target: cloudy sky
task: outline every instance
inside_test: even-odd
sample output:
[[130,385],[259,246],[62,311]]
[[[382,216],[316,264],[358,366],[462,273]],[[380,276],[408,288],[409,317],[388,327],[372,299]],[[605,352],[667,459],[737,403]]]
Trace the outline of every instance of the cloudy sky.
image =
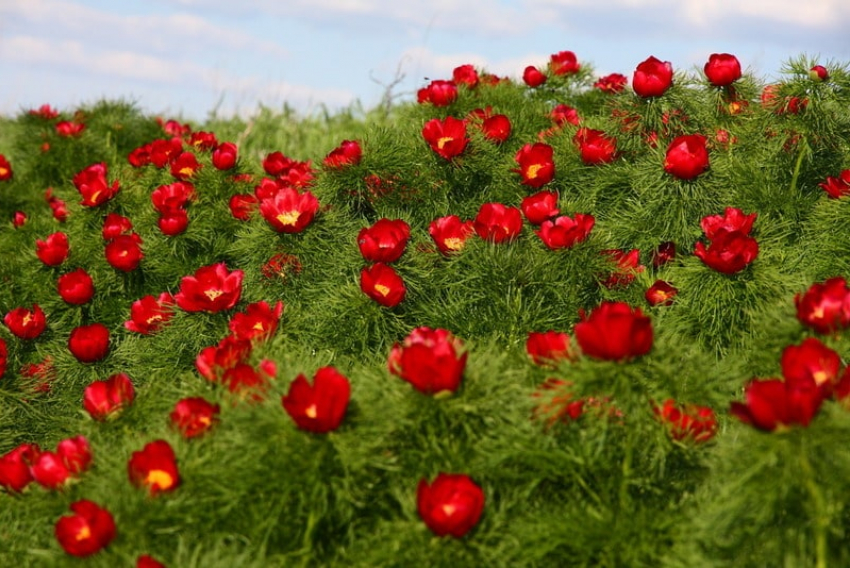
[[344,107],[358,99],[366,109],[378,103],[390,84],[394,95],[410,97],[430,79],[450,78],[453,67],[467,63],[496,74],[519,78],[526,64],[545,65],[550,54],[569,49],[600,75],[618,71],[630,77],[636,65],[651,55],[671,62],[676,69],[696,70],[713,52],[736,54],[745,68],[763,78],[777,77],[784,61],[803,54],[827,61],[850,62],[850,2],[844,0],[143,0],[0,0],[0,114],[9,115],[47,103],[64,110],[105,98],[131,99],[148,112],[200,121],[211,111],[248,114],[261,103],[278,109],[284,102],[303,112]]

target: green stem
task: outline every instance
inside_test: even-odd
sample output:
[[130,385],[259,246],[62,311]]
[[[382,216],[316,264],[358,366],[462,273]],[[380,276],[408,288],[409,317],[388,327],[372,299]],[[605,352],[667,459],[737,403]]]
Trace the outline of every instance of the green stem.
[[808,149],[808,145],[805,138],[801,138],[799,150],[790,186],[790,193],[792,194],[796,193],[798,180],[803,160],[804,157]]
[[814,532],[815,542],[816,568],[827,568],[827,531],[829,524],[829,518],[826,501],[822,491],[815,478],[815,474],[807,455],[805,444],[800,450],[800,464],[803,475],[804,483],[810,495],[814,509]]

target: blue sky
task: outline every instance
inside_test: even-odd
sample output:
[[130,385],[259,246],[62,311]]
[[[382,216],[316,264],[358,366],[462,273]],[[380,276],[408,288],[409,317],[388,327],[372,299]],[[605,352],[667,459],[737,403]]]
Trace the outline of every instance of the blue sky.
[[9,115],[47,103],[64,110],[105,98],[128,98],[150,113],[201,120],[215,107],[222,114],[250,114],[261,103],[277,109],[285,102],[305,114],[324,105],[333,110],[359,100],[367,109],[380,101],[388,85],[403,76],[392,92],[408,98],[431,79],[449,78],[454,67],[468,62],[495,74],[519,79],[526,64],[545,65],[550,54],[569,49],[600,75],[618,71],[630,77],[636,65],[651,55],[671,62],[676,70],[700,69],[711,53],[735,53],[745,68],[762,78],[776,77],[784,61],[803,54],[826,62],[850,63],[850,2],[843,0],[227,0],[0,0],[0,114]]

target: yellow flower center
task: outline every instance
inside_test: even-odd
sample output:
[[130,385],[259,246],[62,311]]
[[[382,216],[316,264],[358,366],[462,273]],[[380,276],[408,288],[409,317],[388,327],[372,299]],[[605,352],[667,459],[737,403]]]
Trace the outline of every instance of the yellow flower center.
[[448,238],[444,240],[444,245],[447,249],[456,251],[460,250],[464,247],[465,243],[462,239],[458,238]]
[[455,512],[457,509],[457,507],[451,504],[445,504],[441,506],[441,508],[443,512],[447,517],[451,517]]
[[283,225],[295,225],[297,222],[300,215],[300,211],[294,210],[286,213],[282,213],[277,215],[276,219]]
[[157,314],[146,319],[146,323],[149,325],[155,322],[160,321],[164,318],[161,315]]
[[317,408],[315,404],[313,404],[305,409],[305,414],[308,418],[315,419],[317,416]]
[[826,382],[829,378],[826,372],[822,370],[819,370],[813,373],[813,377],[817,385],[820,385]]
[[445,145],[453,141],[455,139],[452,137],[442,137],[437,140],[437,148],[441,150],[443,150]]
[[216,289],[211,289],[204,291],[204,295],[211,301],[214,301],[224,293],[222,290]]
[[150,471],[145,479],[145,484],[163,490],[170,489],[174,484],[174,478],[168,473],[162,470],[155,469]]
[[537,178],[539,170],[543,168],[543,164],[533,164],[528,167],[526,172],[527,178],[532,179]]
[[258,322],[253,325],[252,329],[261,332],[265,331],[265,327],[264,327],[263,323],[258,321]]
[[194,173],[194,168],[190,167],[185,167],[181,169],[180,168],[179,172],[182,176],[191,177]]
[[77,542],[85,540],[90,539],[92,535],[90,529],[88,525],[84,525],[76,534],[74,538]]
[[3,176],[7,175],[9,171],[7,168],[0,167],[0,177]]
[[385,297],[389,294],[390,290],[390,288],[384,285],[380,284],[376,284],[375,286],[375,290],[380,294]]
[[28,314],[25,314],[22,320],[23,327],[24,326],[28,326],[32,320],[33,319],[31,314],[27,313]]

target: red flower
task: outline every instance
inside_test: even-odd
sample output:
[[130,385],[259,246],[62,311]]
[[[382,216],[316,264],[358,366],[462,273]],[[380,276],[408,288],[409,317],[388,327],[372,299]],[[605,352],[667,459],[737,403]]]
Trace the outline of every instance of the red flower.
[[440,252],[444,255],[448,255],[454,252],[458,252],[464,248],[466,240],[474,231],[473,223],[470,221],[463,222],[457,215],[450,215],[436,219],[430,223],[428,229],[429,233]]
[[247,305],[245,311],[234,314],[229,323],[229,329],[237,339],[264,341],[271,337],[277,329],[283,308],[283,302],[278,301],[272,309],[266,301],[260,301]]
[[327,154],[323,161],[323,165],[330,169],[341,169],[350,166],[356,165],[360,163],[362,156],[362,150],[358,141],[350,140],[343,140],[338,147]]
[[9,180],[13,177],[12,169],[10,164],[6,157],[2,154],[0,154],[0,181],[4,181]]
[[657,248],[653,251],[652,260],[653,266],[657,268],[674,260],[676,255],[676,246],[674,242],[670,241],[666,241],[659,244]]
[[32,457],[31,473],[34,480],[45,488],[56,489],[63,487],[89,468],[92,460],[91,448],[87,439],[81,435],[60,441],[55,452],[43,451]]
[[468,475],[439,473],[433,483],[429,484],[426,479],[420,480],[417,490],[417,508],[420,516],[428,528],[438,536],[450,535],[460,539],[478,523],[485,505],[485,497],[482,489]]
[[603,131],[586,128],[580,128],[573,137],[573,141],[578,147],[582,161],[588,165],[595,165],[612,162],[617,156],[617,139],[607,136]]
[[707,249],[702,242],[696,242],[694,253],[705,265],[714,270],[726,274],[732,274],[742,271],[757,257],[759,250],[758,242],[753,238],[739,231],[728,231],[721,228],[716,232]]
[[513,170],[521,175],[522,179],[521,184],[534,188],[539,188],[549,182],[554,178],[555,170],[555,165],[553,161],[553,149],[550,145],[543,143],[525,144],[515,155],[515,160],[519,165],[519,169]]
[[274,230],[280,233],[300,233],[311,223],[319,208],[319,201],[309,190],[299,193],[297,189],[290,187],[284,187],[276,192],[271,198],[261,199],[259,209],[264,218]]
[[158,561],[150,555],[142,555],[137,558],[136,568],[166,568],[165,565]]
[[24,225],[27,221],[27,216],[25,212],[19,210],[14,212],[12,220],[13,226],[17,229]]
[[520,210],[515,207],[506,206],[500,203],[484,203],[480,208],[473,222],[473,226],[477,234],[483,239],[498,243],[508,242],[519,236],[522,228],[522,216]]
[[93,323],[95,324],[79,326],[72,330],[68,340],[68,348],[77,360],[84,363],[90,363],[102,360],[108,354],[109,348],[109,331],[107,327],[100,323]]
[[137,269],[141,261],[145,257],[141,247],[142,239],[136,232],[129,235],[120,235],[110,240],[106,245],[104,251],[105,257],[107,261],[114,269],[126,272],[131,272]]
[[581,67],[577,60],[575,53],[571,51],[561,51],[550,56],[549,68],[554,75],[568,75],[577,73]]
[[512,127],[509,118],[503,114],[492,115],[489,105],[486,109],[479,108],[471,111],[466,120],[479,128],[486,138],[498,144],[505,142],[510,136]]
[[479,76],[473,65],[469,64],[465,64],[454,68],[452,75],[452,81],[458,85],[462,84],[467,86],[469,88],[475,88],[479,82]]
[[19,445],[0,457],[0,486],[11,492],[21,493],[33,479],[30,466],[37,456],[41,451],[38,445],[25,443]]
[[171,163],[170,171],[172,176],[180,180],[186,180],[194,176],[195,174],[202,166],[197,160],[197,157],[191,152],[181,152]]
[[244,274],[242,270],[229,271],[223,262],[198,268],[193,276],[186,276],[181,279],[180,290],[174,297],[178,306],[185,311],[190,312],[205,311],[211,313],[215,313],[233,308],[240,299]]
[[742,210],[732,207],[727,207],[723,215],[713,215],[704,217],[701,221],[701,227],[709,240],[713,240],[718,235],[721,230],[729,232],[736,231],[748,236],[757,217],[758,213],[744,214]]
[[81,205],[85,207],[93,207],[98,206],[112,199],[116,195],[120,188],[118,181],[114,181],[111,186],[107,183],[107,164],[102,162],[88,166],[73,177],[73,183],[82,197]]
[[663,62],[653,56],[651,56],[637,66],[633,76],[632,85],[634,90],[637,95],[643,98],[662,96],[672,85],[673,77],[673,70],[670,62]]
[[201,131],[197,132],[193,132],[189,138],[189,145],[201,150],[212,150],[219,145],[217,138],[214,133],[208,132]]
[[253,195],[249,194],[238,194],[231,197],[229,203],[230,210],[233,217],[238,220],[245,221],[249,220],[253,211],[257,210],[259,201],[259,199]]
[[809,72],[809,76],[813,81],[820,82],[825,81],[829,79],[829,73],[827,69],[822,65],[816,65],[811,68]]
[[558,104],[550,111],[549,116],[557,126],[561,126],[568,124],[578,126],[581,120],[576,109],[565,104]]
[[380,262],[361,270],[360,289],[369,297],[385,307],[394,307],[403,301],[406,295],[406,288],[403,280],[392,267]]
[[584,354],[597,359],[615,361],[624,361],[647,354],[651,349],[653,342],[653,333],[651,321],[639,308],[633,308],[626,303],[606,301],[596,308],[587,316],[581,312],[581,321],[575,325],[574,332],[577,341]]
[[742,76],[741,66],[739,60],[733,55],[727,53],[717,54],[710,54],[710,56],[704,67],[704,72],[710,84],[716,87],[727,87],[737,80]]
[[667,282],[662,280],[656,280],[645,293],[645,297],[650,306],[655,306],[662,305],[667,306],[672,305],[675,297],[678,293],[678,289]]
[[196,358],[195,367],[202,376],[212,382],[219,381],[224,372],[231,369],[244,362],[251,353],[252,347],[250,340],[239,338],[233,335],[229,335],[220,341],[217,346],[208,347],[203,349]]
[[4,322],[12,334],[21,339],[36,339],[46,328],[46,318],[44,313],[37,304],[33,304],[32,309],[22,307],[14,308],[4,316]]
[[297,256],[285,253],[277,253],[272,256],[263,266],[261,270],[264,277],[268,279],[279,278],[285,282],[290,276],[299,274],[303,268],[301,263]]
[[216,147],[212,154],[212,163],[215,168],[220,171],[229,170],[235,167],[238,156],[237,146],[233,143],[229,142],[224,142]]
[[796,424],[807,427],[823,402],[823,396],[814,379],[789,382],[778,379],[768,379],[766,380],[753,380],[745,388],[745,404],[737,401],[731,403],[730,413],[744,422],[764,431],[771,431]]
[[131,306],[131,319],[124,322],[124,327],[131,331],[145,335],[153,334],[164,326],[173,316],[172,306],[176,303],[171,293],[165,292],[156,297],[149,295],[133,302]]
[[172,491],[178,487],[181,481],[174,452],[170,444],[164,440],[156,440],[145,445],[143,449],[133,453],[128,463],[128,475],[131,482],[138,487],[147,489],[152,497],[162,492]]
[[799,346],[793,345],[787,346],[783,351],[781,359],[782,375],[788,383],[799,383],[813,380],[821,390],[825,396],[830,396],[834,388],[840,380],[841,364],[841,359],[838,353],[827,347],[817,338],[806,338]]
[[275,378],[277,371],[276,366],[271,360],[263,359],[257,368],[247,363],[239,363],[231,368],[225,370],[221,378],[221,383],[226,386],[229,392],[235,394],[244,400],[252,402],[261,402],[269,386],[269,379]]
[[644,271],[645,267],[639,264],[639,249],[633,249],[627,252],[621,249],[601,250],[601,254],[608,256],[616,265],[615,271],[608,275],[603,284],[606,288],[626,287],[634,281],[636,274]]
[[109,545],[116,535],[116,529],[114,520],[110,512],[90,500],[80,500],[71,504],[70,508],[73,514],[61,517],[55,524],[55,536],[60,545],[66,553],[78,557],[86,557],[94,554]]
[[295,161],[278,151],[267,154],[262,163],[264,170],[267,173],[272,176],[277,176],[282,175],[294,165]]
[[160,217],[157,224],[161,232],[166,236],[175,236],[183,233],[187,229],[189,220],[187,212],[184,210],[177,210]]
[[83,305],[90,301],[94,294],[94,287],[92,279],[84,269],[78,268],[77,270],[63,275],[58,278],[57,283],[58,293],[66,303],[74,305]]
[[189,182],[176,182],[171,184],[158,186],[151,194],[151,200],[154,207],[161,215],[169,215],[182,210],[187,206],[189,202],[196,200],[196,192],[194,186]]
[[86,128],[85,124],[72,121],[58,121],[55,126],[55,130],[58,136],[63,137],[75,137],[81,135]]
[[151,163],[151,144],[146,144],[132,150],[128,155],[128,161],[134,168],[141,168]]
[[47,266],[60,266],[67,258],[70,250],[68,238],[66,234],[61,232],[57,232],[48,236],[46,240],[36,239],[36,254],[41,261]]
[[51,357],[47,356],[41,362],[24,365],[20,370],[20,375],[28,384],[29,390],[35,393],[42,393],[47,392],[51,389],[51,384],[57,377],[56,371]]
[[577,213],[574,218],[564,215],[551,220],[544,221],[535,232],[538,236],[549,249],[554,250],[570,248],[586,240],[595,224],[595,219],[592,215]]
[[594,83],[593,87],[605,93],[619,93],[623,91],[629,79],[624,75],[617,73],[611,73],[611,74],[601,77]]
[[393,346],[388,359],[388,367],[390,372],[408,382],[419,391],[425,394],[435,394],[443,391],[454,392],[459,388],[468,355],[463,348],[463,343],[450,332],[444,329],[432,329],[424,326],[416,328],[405,338],[401,344],[397,343]]
[[838,199],[845,196],[850,195],[850,168],[842,171],[838,178],[828,176],[825,182],[819,183],[818,185],[827,192],[830,198]]
[[706,145],[707,140],[705,136],[698,134],[693,135],[683,135],[676,138],[668,146],[664,162],[664,170],[675,177],[685,180],[693,180],[709,168],[709,156]]
[[61,223],[67,221],[68,212],[66,203],[61,199],[52,195],[52,188],[48,188],[45,193],[45,198],[51,210],[54,219]]
[[177,137],[173,137],[169,139],[159,139],[152,142],[149,147],[149,153],[150,161],[158,168],[162,169],[167,165],[173,163],[183,151],[183,143],[181,138]]
[[426,87],[418,91],[417,98],[419,103],[429,103],[438,107],[447,106],[456,100],[457,96],[457,85],[452,81],[438,80],[434,80]]
[[569,345],[570,339],[566,333],[550,330],[546,332],[529,332],[526,343],[526,350],[534,363],[541,366],[551,366],[562,360],[567,360],[571,358],[571,354]]
[[525,84],[532,88],[535,88],[545,83],[548,77],[536,67],[529,65],[524,69],[523,76],[523,80]]
[[100,421],[113,419],[126,407],[133,403],[135,396],[135,389],[128,375],[124,373],[118,373],[105,380],[94,381],[85,388],[83,395],[83,407],[94,420]]
[[692,404],[679,405],[672,399],[667,399],[662,406],[655,406],[653,410],[657,418],[666,425],[672,438],[678,441],[688,440],[698,443],[706,442],[716,435],[718,426],[715,414],[711,408]]
[[426,122],[422,130],[422,136],[434,152],[445,159],[450,160],[464,151],[469,141],[466,128],[466,122],[448,115],[444,120],[432,119]]
[[37,109],[30,109],[28,112],[29,115],[38,117],[44,120],[51,120],[56,118],[59,116],[59,112],[51,107],[49,104],[43,104]]
[[110,213],[105,217],[102,230],[102,236],[104,240],[108,241],[122,235],[130,235],[133,231],[133,225],[129,218],[120,215],[115,213]]
[[538,225],[557,216],[560,212],[558,208],[558,193],[551,191],[541,191],[530,196],[522,198],[521,209],[525,217],[530,224]]
[[821,334],[827,334],[850,326],[850,291],[844,277],[833,277],[822,283],[815,283],[804,293],[795,295],[795,303],[798,320],[804,325]]
[[217,422],[220,411],[220,405],[211,403],[203,398],[199,397],[183,398],[178,401],[169,416],[170,422],[173,427],[179,430],[182,436],[187,439],[193,438],[204,434]]
[[404,251],[410,235],[410,226],[403,219],[393,219],[381,218],[371,226],[361,229],[358,234],[357,241],[360,252],[364,259],[371,262],[381,262],[390,263],[399,259]]
[[308,382],[304,374],[299,374],[295,380],[290,384],[288,392],[282,399],[283,407],[299,428],[316,433],[324,433],[337,429],[344,418],[350,399],[350,385],[348,379],[333,367],[329,366],[321,368],[314,374],[312,387]]

